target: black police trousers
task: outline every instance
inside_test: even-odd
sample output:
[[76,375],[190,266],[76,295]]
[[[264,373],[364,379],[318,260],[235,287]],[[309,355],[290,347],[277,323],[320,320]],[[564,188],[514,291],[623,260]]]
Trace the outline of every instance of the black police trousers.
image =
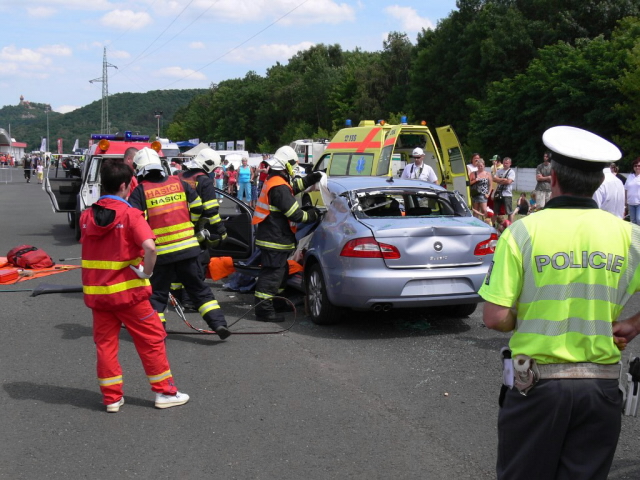
[[227,323],[218,303],[213,294],[210,287],[206,284],[202,276],[202,267],[198,256],[187,259],[162,265],[156,264],[151,278],[152,294],[149,301],[157,312],[164,312],[167,306],[169,293],[172,282],[176,280],[182,284],[189,297],[198,310],[200,314],[209,327],[214,330],[220,326],[227,326]]
[[515,388],[508,391],[498,417],[498,445],[497,476],[498,480],[606,480],[613,460],[621,428],[622,396],[616,379],[547,379],[539,381],[524,397]]

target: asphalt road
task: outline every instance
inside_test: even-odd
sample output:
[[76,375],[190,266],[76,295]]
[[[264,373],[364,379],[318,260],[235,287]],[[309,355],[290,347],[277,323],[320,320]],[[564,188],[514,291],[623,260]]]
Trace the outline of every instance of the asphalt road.
[[[0,479],[167,479],[451,479],[494,479],[497,403],[500,380],[499,348],[507,343],[508,336],[488,330],[482,324],[479,309],[472,317],[458,321],[436,316],[435,312],[393,311],[383,315],[355,314],[339,325],[319,328],[300,312],[288,333],[268,335],[233,335],[226,341],[203,335],[171,335],[167,342],[172,371],[179,388],[192,396],[187,405],[166,410],[153,409],[153,396],[128,334],[123,330],[120,356],[124,369],[126,403],[118,414],[105,413],[96,380],[90,314],[79,293],[30,296],[30,292],[6,292],[15,289],[32,289],[42,283],[81,285],[79,269],[2,288],[0,304],[2,327],[0,338]],[[81,256],[64,214],[53,214],[46,195],[36,183],[25,184],[15,170],[12,183],[0,183],[0,255],[20,244],[32,244],[45,250],[55,259]],[[623,428],[610,479],[640,479],[640,418],[623,417]],[[249,312],[252,296],[224,291],[221,281],[211,285],[230,322]],[[280,328],[242,319],[231,330],[251,332]],[[173,312],[168,317],[172,330],[188,331]],[[639,310],[640,304],[636,295],[625,311]],[[190,321],[204,327],[196,313],[189,313]],[[640,343],[631,343],[630,350],[640,351]]]

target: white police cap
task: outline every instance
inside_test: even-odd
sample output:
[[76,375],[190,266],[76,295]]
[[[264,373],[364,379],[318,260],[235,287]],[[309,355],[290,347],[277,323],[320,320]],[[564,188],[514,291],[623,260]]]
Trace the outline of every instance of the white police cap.
[[599,171],[612,162],[619,160],[622,156],[621,152],[614,144],[591,132],[579,128],[568,126],[556,126],[545,131],[542,138],[545,146],[553,152],[552,159],[561,164],[586,171]]

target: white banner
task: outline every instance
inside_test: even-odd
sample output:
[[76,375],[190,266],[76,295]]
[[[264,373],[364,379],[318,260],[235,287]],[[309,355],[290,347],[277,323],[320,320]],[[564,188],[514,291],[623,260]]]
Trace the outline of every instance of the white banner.
[[46,152],[47,150],[47,142],[46,138],[42,138],[40,149],[41,152]]
[[79,151],[79,139],[76,139],[74,144],[73,146],[72,153],[75,153],[78,149]]

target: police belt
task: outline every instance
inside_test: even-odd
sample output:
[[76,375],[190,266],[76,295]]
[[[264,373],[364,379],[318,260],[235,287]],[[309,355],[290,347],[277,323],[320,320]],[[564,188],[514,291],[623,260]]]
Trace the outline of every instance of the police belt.
[[603,364],[587,363],[567,363],[565,364],[537,364],[537,368],[539,375],[539,379],[571,379],[586,378],[609,379],[619,379],[621,368],[621,364],[611,364],[607,365]]

